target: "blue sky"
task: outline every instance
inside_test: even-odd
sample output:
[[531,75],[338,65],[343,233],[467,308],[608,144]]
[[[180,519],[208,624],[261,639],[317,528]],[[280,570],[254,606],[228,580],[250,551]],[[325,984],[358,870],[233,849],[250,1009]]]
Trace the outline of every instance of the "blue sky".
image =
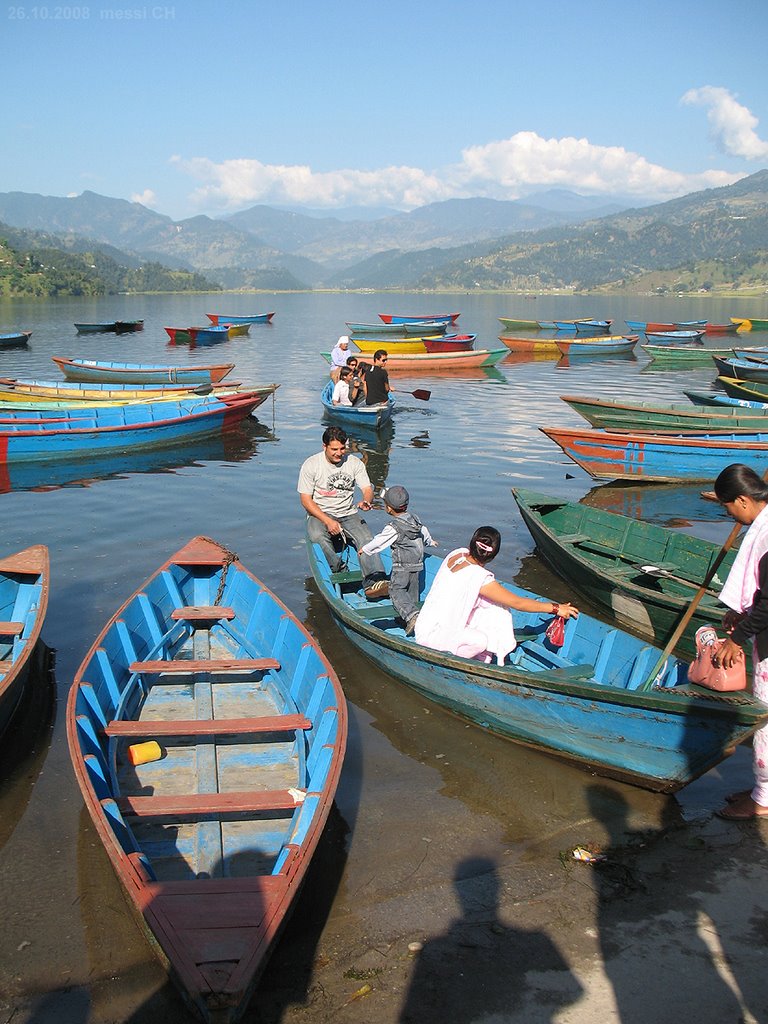
[[543,187],[660,201],[707,187],[719,187],[768,166],[768,82],[763,55],[768,26],[767,0],[582,0],[381,0],[377,3],[342,0],[180,0],[161,5],[97,0],[80,4],[16,4],[5,6],[3,115],[0,136],[0,189],[65,196],[88,190],[135,201],[177,219],[201,213],[218,216],[260,203],[330,209],[363,205],[404,209],[455,197],[519,198]]

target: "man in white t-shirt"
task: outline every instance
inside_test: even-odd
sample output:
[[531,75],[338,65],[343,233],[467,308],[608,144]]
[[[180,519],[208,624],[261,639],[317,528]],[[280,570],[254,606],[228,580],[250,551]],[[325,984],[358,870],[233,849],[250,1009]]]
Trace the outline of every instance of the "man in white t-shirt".
[[[307,513],[307,531],[309,539],[320,546],[333,572],[341,569],[341,554],[345,541],[350,543],[359,551],[372,537],[370,529],[357,510],[370,511],[374,489],[362,461],[347,451],[347,433],[339,427],[329,426],[322,435],[323,450],[305,460],[301,467],[297,487],[302,505]],[[378,600],[388,596],[388,586],[382,562],[378,555],[369,556],[360,553],[359,558],[367,600]],[[355,505],[355,487],[362,491],[362,500]]]

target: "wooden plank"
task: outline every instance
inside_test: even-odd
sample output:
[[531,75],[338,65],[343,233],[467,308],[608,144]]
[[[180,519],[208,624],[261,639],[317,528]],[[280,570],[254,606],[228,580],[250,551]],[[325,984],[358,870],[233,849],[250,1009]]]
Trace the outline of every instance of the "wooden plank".
[[277,660],[271,658],[251,659],[232,659],[153,661],[139,661],[131,663],[129,670],[133,673],[158,674],[162,673],[177,674],[191,674],[203,672],[214,673],[233,671],[264,672],[271,670],[279,670],[281,666]]
[[115,801],[122,813],[143,818],[172,818],[213,814],[221,815],[268,811],[293,811],[303,800],[303,793],[299,791],[277,790],[260,792],[247,791],[241,792],[185,794],[162,796],[122,796]]
[[24,626],[24,622],[6,621],[0,621],[0,635],[8,636],[19,635],[23,632]]
[[200,621],[213,621],[223,619],[231,620],[235,618],[235,612],[231,607],[219,606],[187,606],[174,609],[171,613],[172,620],[180,620],[193,622]]
[[300,714],[269,716],[197,721],[199,720],[115,720],[110,722],[104,730],[107,736],[129,737],[152,736],[151,737],[232,735],[242,733],[254,734],[306,730],[312,728],[312,721]]

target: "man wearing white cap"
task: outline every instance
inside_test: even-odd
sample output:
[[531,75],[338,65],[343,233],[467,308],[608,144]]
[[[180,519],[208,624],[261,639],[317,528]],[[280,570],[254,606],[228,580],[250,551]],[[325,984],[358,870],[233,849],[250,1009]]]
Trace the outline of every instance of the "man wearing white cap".
[[338,382],[340,374],[341,368],[345,366],[347,361],[349,342],[350,340],[348,336],[340,336],[331,353],[331,367],[330,376],[334,383]]

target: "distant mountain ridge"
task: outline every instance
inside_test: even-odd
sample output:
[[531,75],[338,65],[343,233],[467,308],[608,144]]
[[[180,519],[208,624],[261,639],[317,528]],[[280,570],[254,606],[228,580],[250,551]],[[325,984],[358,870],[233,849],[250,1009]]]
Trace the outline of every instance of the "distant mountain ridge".
[[475,288],[525,289],[621,287],[634,278],[694,261],[748,257],[768,248],[768,173],[765,169],[724,188],[701,191],[661,204],[631,208],[606,207],[604,200],[553,189],[522,200],[454,199],[372,219],[320,216],[321,211],[301,212],[258,205],[218,220],[203,215],[176,222],[139,204],[87,192],[72,198],[48,197],[19,192],[0,193],[0,222],[72,239],[82,235],[101,244],[114,246],[139,261],[156,260],[175,268],[195,270],[225,287],[286,290],[314,287],[351,288]]

